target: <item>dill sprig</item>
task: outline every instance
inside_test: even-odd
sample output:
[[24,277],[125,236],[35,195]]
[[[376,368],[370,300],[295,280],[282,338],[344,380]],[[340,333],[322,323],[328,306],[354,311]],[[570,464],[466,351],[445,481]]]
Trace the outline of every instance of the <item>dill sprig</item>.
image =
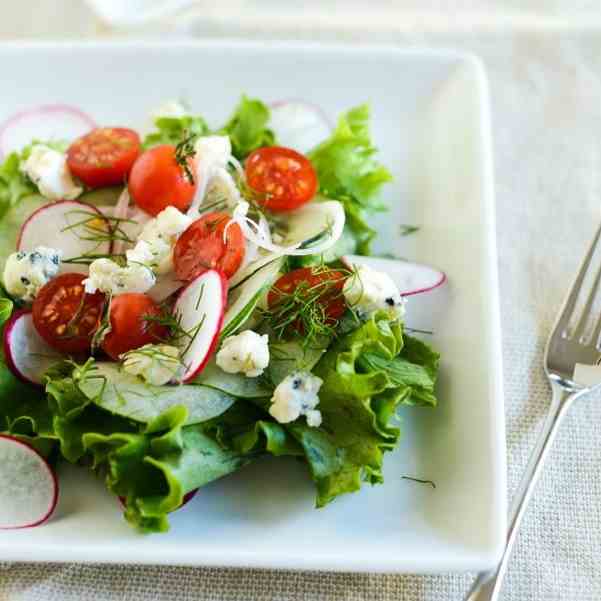
[[137,365],[144,364],[144,359],[150,359],[155,365],[158,364],[169,369],[174,379],[179,380],[178,376],[186,367],[181,358],[181,353],[175,356],[162,350],[160,345],[152,344],[148,344],[129,351],[121,355],[120,357],[124,364],[127,362],[128,366],[132,367]]
[[410,235],[419,231],[420,230],[420,226],[413,225],[407,224],[401,224],[400,227],[400,235],[404,237]]
[[[275,287],[271,289],[275,297],[275,302],[271,303],[269,308],[261,311],[264,324],[272,330],[276,339],[282,340],[291,334],[295,332],[303,337],[303,349],[321,339],[335,337],[338,319],[332,317],[328,310],[331,303],[344,298],[340,277],[331,278],[327,277],[314,281],[301,281],[290,291],[283,291]],[[317,276],[333,271],[325,265],[312,267],[312,276]]]
[[417,478],[405,475],[402,475],[401,478],[407,480],[423,484],[427,484],[431,486],[432,486],[432,488],[436,489],[436,485],[434,481],[430,480]]
[[225,210],[227,207],[227,200],[223,195],[213,202],[209,203],[205,205],[200,205],[198,208],[198,213],[201,215],[211,212],[215,211],[219,212]]
[[[157,315],[148,314],[143,316],[143,320],[156,324],[167,329],[169,334],[162,342],[178,346],[181,350],[181,356],[185,355],[193,343],[204,324],[206,317],[203,313],[198,323],[191,328],[187,329],[182,326],[182,314],[162,311]],[[197,305],[201,301],[197,300]],[[186,344],[182,349],[182,344]],[[201,290],[201,297],[203,291]]]
[[123,266],[125,265],[125,254],[115,254],[107,253],[103,254],[99,253],[91,253],[73,257],[61,260],[62,263],[87,265],[91,264],[94,260],[102,258],[106,258],[110,259]]
[[72,231],[78,238],[82,240],[95,242],[99,245],[105,242],[112,242],[119,241],[127,243],[132,243],[135,241],[130,238],[122,227],[124,223],[136,224],[136,222],[130,219],[107,216],[102,216],[94,212],[82,210],[74,210],[67,213],[70,215],[79,215],[83,217],[75,222],[71,223],[60,230],[62,232]]
[[100,347],[105,338],[111,330],[110,316],[112,299],[112,294],[109,294],[104,306],[102,315],[98,326],[92,338],[91,345],[91,350],[93,352]]
[[177,164],[181,167],[185,178],[191,186],[195,183],[194,176],[189,164],[188,159],[195,156],[196,152],[194,146],[197,135],[195,134],[188,134],[188,132],[184,130],[183,139],[176,145],[175,152],[175,159]]

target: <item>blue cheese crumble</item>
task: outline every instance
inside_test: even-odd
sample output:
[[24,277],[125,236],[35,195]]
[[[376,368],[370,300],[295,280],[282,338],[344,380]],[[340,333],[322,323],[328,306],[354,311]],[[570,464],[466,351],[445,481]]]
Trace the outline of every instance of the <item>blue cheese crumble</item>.
[[345,299],[349,307],[361,315],[366,317],[379,310],[386,310],[394,317],[403,317],[405,310],[405,301],[391,277],[386,273],[378,271],[364,265],[356,266],[355,273],[347,279],[343,291]]
[[39,291],[47,282],[58,274],[62,256],[62,251],[41,246],[29,252],[21,251],[12,254],[7,258],[3,276],[4,286],[9,294],[26,302],[32,302]]
[[319,427],[322,422],[321,412],[316,408],[319,403],[318,393],[323,381],[309,372],[303,371],[296,371],[286,377],[276,388],[272,397],[269,412],[279,423],[290,423],[302,416],[306,416],[307,424],[311,427]]

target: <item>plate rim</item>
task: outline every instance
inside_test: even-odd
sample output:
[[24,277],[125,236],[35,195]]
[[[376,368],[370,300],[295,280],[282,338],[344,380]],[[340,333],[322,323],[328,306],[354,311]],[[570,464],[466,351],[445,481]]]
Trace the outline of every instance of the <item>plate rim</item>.
[[[493,481],[500,491],[494,497],[495,527],[488,549],[478,548],[471,561],[449,558],[432,562],[426,566],[422,562],[409,560],[400,565],[396,559],[381,561],[379,566],[361,565],[357,562],[325,556],[321,562],[318,556],[301,561],[293,567],[289,559],[241,557],[227,561],[225,553],[186,562],[179,557],[168,557],[162,562],[168,565],[186,565],[285,569],[399,573],[438,573],[444,571],[461,571],[491,568],[500,558],[505,544],[507,521],[507,467],[503,375],[502,337],[497,248],[492,127],[489,83],[483,60],[468,51],[442,47],[403,47],[391,44],[357,44],[323,41],[277,40],[255,40],[225,37],[200,40],[65,40],[13,40],[0,42],[0,53],[12,52],[84,50],[93,51],[187,50],[276,51],[360,55],[367,54],[445,60],[453,60],[471,69],[475,77],[478,98],[481,176],[482,180],[480,204],[484,218],[483,223],[486,254],[487,300],[489,304],[490,338],[487,350],[491,366],[490,383],[491,393],[488,400],[490,421],[494,421],[491,457],[497,472]],[[41,543],[35,545],[40,554],[33,558],[23,546],[13,554],[0,542],[0,558],[9,561],[65,561],[146,564],[157,563],[150,557],[122,558],[112,559],[110,549],[95,550],[93,558],[82,557],[81,550],[57,558],[50,548],[45,552]]]

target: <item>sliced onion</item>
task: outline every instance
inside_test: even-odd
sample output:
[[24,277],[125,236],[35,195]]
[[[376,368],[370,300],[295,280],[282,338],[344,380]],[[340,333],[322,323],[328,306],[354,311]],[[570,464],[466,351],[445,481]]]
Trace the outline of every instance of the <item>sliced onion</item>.
[[[289,214],[288,226],[290,232],[285,241],[289,245],[282,245],[276,244],[271,240],[271,236],[264,226],[254,221],[247,216],[249,205],[246,201],[241,201],[235,209],[232,218],[232,222],[237,223],[240,227],[246,239],[258,247],[273,253],[300,256],[323,253],[333,246],[338,240],[342,234],[345,222],[345,213],[342,204],[336,201],[313,202]],[[301,248],[305,244],[320,234],[324,234],[324,240],[317,244]]]
[[[126,186],[120,195],[116,204],[113,210],[113,217],[116,219],[126,219],[128,216],[128,212],[130,197],[127,187]],[[125,241],[121,240],[115,240],[113,243],[112,252],[117,255],[124,253],[125,245]],[[119,222],[116,222],[118,227],[120,226]]]

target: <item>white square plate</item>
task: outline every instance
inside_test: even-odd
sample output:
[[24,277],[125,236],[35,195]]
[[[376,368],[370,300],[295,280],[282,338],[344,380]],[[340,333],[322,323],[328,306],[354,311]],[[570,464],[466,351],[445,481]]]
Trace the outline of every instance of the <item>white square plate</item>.
[[[266,459],[203,489],[189,505],[172,516],[169,534],[145,536],[134,533],[121,517],[119,505],[99,481],[82,469],[64,468],[61,474],[61,501],[55,517],[44,527],[0,533],[0,560],[73,561],[242,566],[361,571],[430,572],[488,568],[499,557],[506,526],[504,423],[490,131],[486,77],[480,62],[472,57],[448,51],[404,51],[388,48],[353,48],[295,44],[190,43],[174,45],[138,44],[1,45],[2,84],[0,119],[32,105],[64,102],[81,107],[103,125],[141,124],[150,110],[168,98],[185,98],[214,125],[225,119],[243,92],[263,99],[302,98],[320,105],[330,115],[368,100],[372,106],[374,138],[396,181],[384,191],[392,211],[378,220],[379,249],[437,266],[448,274],[449,284],[433,293],[412,300],[408,308],[408,326],[435,330],[433,341],[443,356],[438,410],[404,408],[401,448],[385,457],[385,484],[341,498],[322,510],[313,509],[313,487],[302,465],[288,459]],[[404,239],[399,235],[400,223],[420,224],[420,232]],[[401,478],[403,474],[434,480],[436,489]]]

